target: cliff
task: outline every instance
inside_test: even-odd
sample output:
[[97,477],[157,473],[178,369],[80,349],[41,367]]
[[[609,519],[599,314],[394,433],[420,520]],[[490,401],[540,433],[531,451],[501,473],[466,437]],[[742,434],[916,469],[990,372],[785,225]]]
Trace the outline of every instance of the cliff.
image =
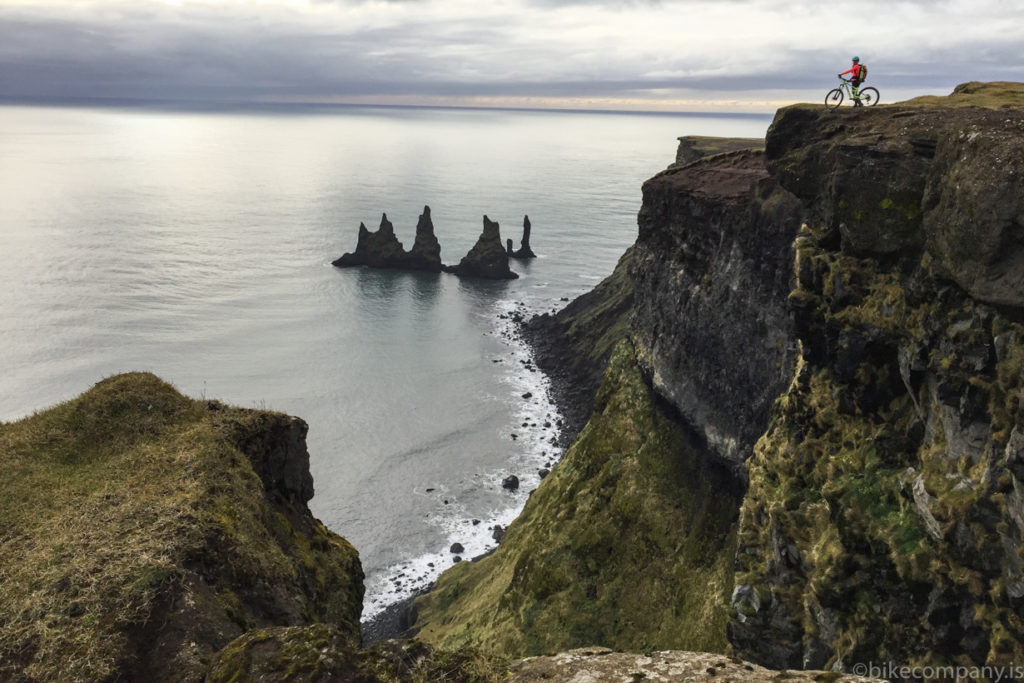
[[956,108],[892,107],[833,118],[801,106],[780,111],[767,138],[768,169],[803,203],[807,222],[795,244],[795,287],[790,297],[801,351],[797,369],[749,463],[750,485],[742,509],[731,639],[738,652],[772,666],[849,666],[853,661],[884,660],[921,664],[1009,664],[1024,656],[1024,634],[1019,617],[1024,591],[1020,550],[1024,525],[1020,480],[1024,422],[1020,407],[1024,350],[1021,279],[1024,275],[1024,202],[1019,188],[1024,166],[1024,113],[1018,108]]
[[1020,612],[1024,591],[1022,494],[1024,325],[1021,175],[1024,171],[1024,116],[1020,84],[966,84],[947,99],[832,113],[804,104],[779,111],[764,148],[721,154],[670,169],[645,183],[637,243],[602,289],[529,326],[542,337],[539,356],[567,360],[566,377],[592,382],[611,340],[629,337],[612,358],[586,428],[534,494],[493,556],[449,570],[417,605],[419,637],[448,646],[466,643],[516,656],[591,644],[644,652],[656,648],[725,650],[769,667],[850,670],[858,663],[888,661],[913,664],[1008,665],[1024,656]]
[[15,423],[0,425],[0,455],[4,472],[0,534],[0,679],[17,681],[74,680],[201,680],[215,652],[248,629],[272,625],[300,625],[329,621],[345,643],[358,647],[363,583],[358,556],[351,546],[312,517],[306,505],[313,493],[305,444],[306,424],[297,418],[188,399],[151,374],[128,374],[108,378],[78,398]]

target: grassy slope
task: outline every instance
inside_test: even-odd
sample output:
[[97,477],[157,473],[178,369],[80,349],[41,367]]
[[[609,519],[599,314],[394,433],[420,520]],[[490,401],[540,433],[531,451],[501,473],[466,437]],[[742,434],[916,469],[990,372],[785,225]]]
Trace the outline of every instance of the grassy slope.
[[732,559],[737,505],[729,496],[714,492],[701,473],[701,460],[675,418],[656,400],[634,363],[631,344],[623,343],[615,352],[596,402],[594,415],[571,450],[535,492],[495,553],[477,563],[462,563],[442,575],[434,590],[418,601],[420,638],[439,647],[476,646],[483,650],[511,656],[552,652],[593,643],[635,651],[670,648],[724,651],[726,603],[732,587]]
[[[357,556],[347,542],[317,524],[301,531],[293,526],[286,507],[270,507],[260,479],[227,435],[258,428],[267,415],[188,399],[151,374],[129,374],[107,379],[79,398],[15,423],[0,425],[0,465],[5,473],[0,509],[0,677],[21,676],[28,679],[94,680],[123,675],[140,667],[141,649],[154,648],[160,628],[209,629],[228,639],[267,615],[250,609],[239,594],[249,582],[293,584],[300,574],[334,592],[323,596],[326,602],[357,600],[346,628],[357,628],[362,588]],[[192,623],[174,625],[173,612],[183,613],[187,604]],[[343,604],[326,608],[344,614]]]

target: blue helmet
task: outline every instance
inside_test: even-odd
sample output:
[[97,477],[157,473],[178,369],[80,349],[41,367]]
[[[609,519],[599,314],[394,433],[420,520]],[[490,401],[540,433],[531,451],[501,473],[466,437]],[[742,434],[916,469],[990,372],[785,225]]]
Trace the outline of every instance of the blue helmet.
[[852,56],[852,61],[855,62],[859,62],[859,58],[858,56],[854,56],[853,58]]

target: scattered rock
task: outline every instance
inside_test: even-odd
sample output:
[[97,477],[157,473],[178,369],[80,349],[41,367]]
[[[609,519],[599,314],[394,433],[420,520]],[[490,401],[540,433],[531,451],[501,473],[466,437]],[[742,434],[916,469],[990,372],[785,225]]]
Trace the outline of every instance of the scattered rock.
[[502,487],[507,490],[514,491],[519,488],[519,478],[515,475],[511,475],[502,480]]
[[465,550],[463,545],[457,542],[452,544],[450,548],[450,552],[454,554],[462,554]]
[[543,480],[547,476],[550,474],[550,470],[546,468],[538,470],[538,474],[541,479]]
[[531,392],[527,392],[523,394],[522,393],[522,398],[525,399],[529,399],[533,397],[533,395]]
[[500,543],[503,537],[505,532],[505,528],[500,525],[495,525],[493,528],[492,539],[496,542]]

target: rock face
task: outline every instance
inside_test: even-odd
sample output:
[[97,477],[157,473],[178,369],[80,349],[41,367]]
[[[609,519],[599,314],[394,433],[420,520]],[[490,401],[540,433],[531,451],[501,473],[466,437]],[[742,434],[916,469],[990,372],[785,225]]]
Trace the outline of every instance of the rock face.
[[383,213],[379,230],[372,233],[361,223],[355,252],[345,254],[331,263],[337,267],[369,266],[376,268],[395,268],[436,272],[441,272],[440,246],[434,232],[429,206],[425,206],[417,224],[415,241],[412,249],[407,253],[394,233],[393,225]]
[[515,279],[519,276],[509,269],[509,256],[501,241],[498,223],[492,221],[485,215],[483,219],[483,230],[477,242],[457,266],[445,266],[446,271],[462,276],[486,279]]
[[803,214],[799,202],[769,176],[760,151],[710,157],[679,169],[662,172],[643,185],[643,203],[638,217],[639,231],[630,267],[635,299],[632,328],[641,361],[656,390],[678,409],[685,421],[701,434],[716,455],[739,469],[768,422],[769,408],[789,382],[795,357],[794,334],[786,302],[792,269],[791,245]]
[[795,285],[790,297],[800,349],[797,370],[749,464],[750,485],[742,507],[730,639],[739,654],[769,666],[844,667],[864,661],[897,661],[915,665],[1014,663],[1024,658],[1024,630],[1019,617],[1024,598],[1022,561],[1024,429],[1024,326],[1021,322],[1020,178],[1024,139],[1024,111],[894,106],[828,116],[804,106],[781,110],[767,138],[768,167],[782,185],[801,198],[807,223],[795,243]]
[[363,577],[356,550],[313,518],[306,505],[313,493],[305,444],[306,423],[286,415],[233,408],[214,402],[189,400],[152,375],[137,373],[108,378],[77,399],[14,423],[0,425],[0,454],[5,474],[0,516],[5,526],[0,541],[0,566],[5,567],[0,593],[0,677],[4,680],[201,680],[214,653],[247,630],[272,625],[303,625],[318,621],[333,623],[338,639],[359,647]]
[[528,216],[524,216],[523,231],[523,236],[521,242],[521,246],[519,250],[513,250],[511,238],[507,242],[507,252],[510,258],[535,258],[536,256],[530,246],[530,241],[531,225]]

